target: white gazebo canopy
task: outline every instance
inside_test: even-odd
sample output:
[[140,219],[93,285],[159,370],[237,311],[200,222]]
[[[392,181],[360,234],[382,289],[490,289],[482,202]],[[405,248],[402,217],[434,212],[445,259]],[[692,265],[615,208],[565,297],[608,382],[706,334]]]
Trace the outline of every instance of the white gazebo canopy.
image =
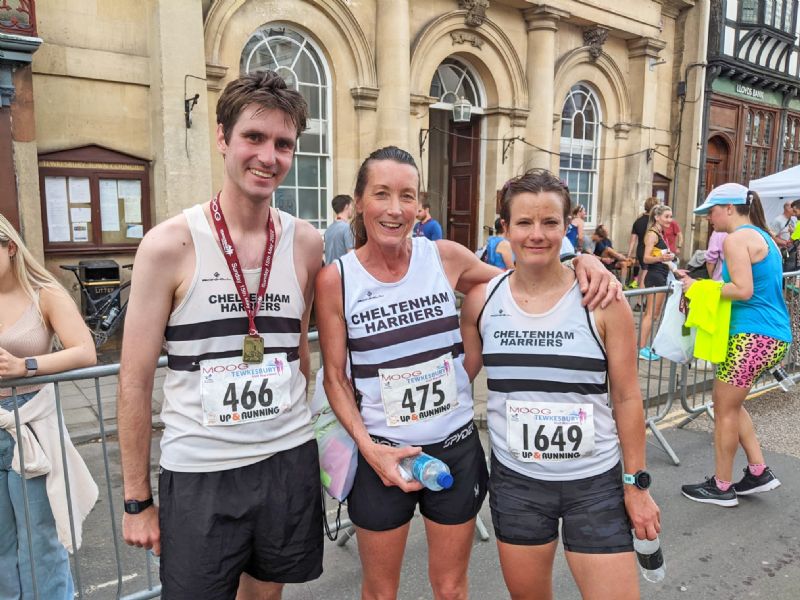
[[800,164],[783,171],[749,182],[749,189],[758,192],[762,202],[767,223],[769,223],[782,212],[784,203],[800,199]]

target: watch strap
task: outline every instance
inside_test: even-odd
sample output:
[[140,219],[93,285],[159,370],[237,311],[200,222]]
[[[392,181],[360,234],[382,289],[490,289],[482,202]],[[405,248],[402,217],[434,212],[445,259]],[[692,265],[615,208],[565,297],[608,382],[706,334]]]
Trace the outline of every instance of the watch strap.
[[153,505],[153,496],[145,500],[126,499],[124,502],[124,509],[127,514],[138,514]]
[[623,473],[623,483],[625,484],[632,485],[636,485],[636,478],[635,474]]
[[24,360],[26,371],[25,377],[31,377],[35,375],[38,370],[38,361],[34,358],[30,357],[26,357]]

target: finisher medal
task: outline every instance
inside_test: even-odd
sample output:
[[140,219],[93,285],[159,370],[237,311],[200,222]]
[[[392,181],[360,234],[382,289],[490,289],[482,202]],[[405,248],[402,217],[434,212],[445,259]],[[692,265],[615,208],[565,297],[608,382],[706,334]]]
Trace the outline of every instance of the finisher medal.
[[248,335],[244,338],[242,358],[244,363],[260,363],[263,361],[264,353],[264,341],[262,337],[257,335],[256,336]]
[[235,249],[219,203],[219,194],[211,200],[210,211],[216,227],[222,249],[243,307],[248,319],[248,334],[244,337],[242,357],[244,363],[262,363],[264,356],[264,340],[259,334],[255,324],[255,317],[265,297],[275,249],[276,235],[275,227],[268,208],[267,226],[268,238],[264,253],[260,279],[255,302],[251,302],[242,268]]

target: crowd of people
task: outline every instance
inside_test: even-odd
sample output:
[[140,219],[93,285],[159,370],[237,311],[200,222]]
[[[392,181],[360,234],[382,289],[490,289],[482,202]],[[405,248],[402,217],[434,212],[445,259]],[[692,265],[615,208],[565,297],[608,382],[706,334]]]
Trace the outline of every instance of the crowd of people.
[[[559,535],[575,582],[585,598],[639,598],[639,580],[632,540],[657,538],[661,528],[660,511],[648,490],[643,402],[633,361],[656,357],[646,345],[665,294],[650,296],[637,340],[632,309],[622,298],[623,282],[638,261],[642,286],[663,287],[683,241],[668,207],[649,198],[634,227],[627,255],[615,250],[604,225],[584,241],[585,207],[573,207],[567,187],[549,171],[535,168],[505,183],[499,216],[484,260],[462,245],[442,238],[441,228],[419,196],[420,175],[412,155],[394,145],[371,152],[358,171],[353,196],[336,196],[331,203],[337,219],[322,238],[310,224],[272,206],[271,199],[291,168],[297,141],[309,118],[305,100],[272,71],[242,75],[227,85],[217,103],[216,145],[224,163],[222,188],[214,197],[157,225],[145,235],[137,251],[122,347],[117,414],[125,501],[124,540],[159,554],[163,599],[279,599],[284,585],[317,579],[323,568],[322,504],[318,455],[305,388],[311,376],[308,331],[313,301],[324,369],[323,385],[329,404],[357,447],[357,470],[347,504],[358,538],[363,598],[396,598],[411,518],[421,512],[429,553],[429,579],[435,598],[466,598],[475,518],[488,494],[504,582],[513,598],[552,598],[552,571]],[[780,292],[781,252],[766,230],[757,195],[740,186],[721,190],[698,209],[724,238],[708,265],[721,263],[721,295],[734,301],[729,352],[714,384],[716,477],[682,489],[689,499],[729,506],[737,495],[773,490],[780,483],[766,464],[743,400],[757,375],[781,360],[792,337]],[[67,293],[31,258],[14,229],[0,218],[0,375],[4,380],[91,365],[95,359],[91,337]],[[18,597],[27,575],[20,523],[12,421],[0,431],[0,564],[19,579],[0,578],[0,597]],[[68,560],[59,539],[57,507],[43,501],[33,544],[47,563],[55,600],[73,597]],[[424,451],[448,463],[455,484],[437,492],[402,477],[399,463]],[[167,357],[157,503],[151,480],[151,406],[155,368],[163,347]],[[475,428],[472,382],[482,368],[487,374],[491,470]],[[37,386],[0,399],[0,417],[52,399]],[[741,442],[749,459],[743,480],[732,484],[733,453]],[[28,487],[45,498],[43,477],[28,480]],[[466,295],[460,315],[455,292]],[[688,290],[694,279],[678,272]]]

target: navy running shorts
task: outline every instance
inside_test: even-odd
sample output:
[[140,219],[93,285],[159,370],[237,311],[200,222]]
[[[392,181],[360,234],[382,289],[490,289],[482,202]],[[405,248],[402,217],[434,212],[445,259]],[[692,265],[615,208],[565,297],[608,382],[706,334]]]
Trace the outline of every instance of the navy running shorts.
[[281,583],[298,583],[313,580],[321,575],[323,551],[322,506],[317,445],[313,439],[298,447],[278,453],[252,465],[222,471],[203,473],[177,472],[162,469],[159,478],[159,520],[161,532],[161,552],[160,571],[163,599],[208,600],[235,599],[241,572],[246,572],[257,580]]
[[[453,486],[448,490],[432,491],[424,488],[420,491],[407,493],[395,486],[387,487],[359,452],[357,470],[352,490],[348,498],[348,513],[352,522],[359,527],[372,531],[384,531],[397,528],[410,521],[418,503],[422,516],[438,524],[451,525],[466,523],[477,515],[486,496],[488,475],[485,456],[474,422],[470,421],[447,436],[442,442],[422,446],[422,451],[440,459],[448,465],[454,478]],[[391,441],[373,436],[374,442],[395,446]]]
[[489,485],[491,514],[496,537],[502,542],[515,545],[543,545],[558,539],[559,519],[563,519],[562,538],[565,549],[572,552],[595,554],[610,554],[633,551],[633,543],[630,521],[625,510],[621,463],[601,475],[570,481],[548,481],[531,478],[518,473],[502,464],[492,454],[491,473]]

